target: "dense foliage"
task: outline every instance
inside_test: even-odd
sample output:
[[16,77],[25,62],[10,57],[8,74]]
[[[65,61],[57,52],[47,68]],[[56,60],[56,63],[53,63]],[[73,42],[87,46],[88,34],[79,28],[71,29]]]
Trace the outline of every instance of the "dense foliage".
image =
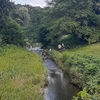
[[[46,41],[44,41],[43,43],[45,46],[45,42],[47,41],[51,41],[50,42],[49,46],[50,45],[54,46],[54,44],[58,44],[58,40],[59,40],[61,36],[71,34],[71,35],[75,35],[79,38],[83,40],[85,40],[89,43],[95,43],[99,41],[100,39],[100,28],[99,30],[100,22],[100,2],[99,0],[50,0],[46,0],[48,5],[49,6],[44,8],[40,8],[38,7],[33,9],[31,16],[30,22],[31,22],[29,29],[30,30],[29,33],[30,34],[29,37],[32,36],[34,39],[34,36],[36,41],[37,41],[39,36],[41,36],[43,33],[40,31],[37,30],[41,30],[42,27],[46,29],[47,31],[47,33],[45,33],[45,38]],[[44,39],[43,37],[42,39]]]
[[53,35],[53,37],[58,36],[58,38],[63,34],[76,34],[79,38],[87,40],[90,44],[91,43],[99,41],[100,36],[99,32],[100,33],[99,25],[100,20],[99,11],[99,1],[95,0],[62,0],[64,1],[60,0],[52,0],[52,1],[48,3],[51,7],[50,11],[49,12],[49,16],[53,17],[52,18],[51,23],[52,21],[52,25],[50,25],[48,29],[50,30],[49,37],[51,39],[50,35]]
[[100,49],[100,44],[91,44],[93,45],[81,47],[70,50],[68,50],[62,53],[60,53],[56,51],[52,51],[52,53],[51,54],[54,59],[59,66],[63,68],[61,69],[67,70],[70,76],[71,80],[71,82],[77,85],[81,88],[82,88],[82,91],[79,92],[77,96],[78,97],[74,97],[73,100],[100,100],[100,67],[99,69],[100,63],[100,56],[99,58],[100,52],[99,53]]
[[[19,5],[21,4],[16,5],[8,0],[0,0],[0,23],[0,29],[1,27],[0,34],[0,42],[2,42],[2,37],[3,31],[1,30],[6,28],[5,27],[9,22],[9,16],[19,24],[23,27],[24,36],[24,40],[28,45],[32,44],[31,45],[35,42],[42,42],[43,46],[51,45],[54,46],[60,41],[58,41],[63,35],[67,35],[70,34],[74,36],[75,35],[82,40],[86,40],[89,43],[94,43],[99,41],[100,39],[100,28],[99,30],[100,22],[100,1],[98,0],[57,0],[46,0],[48,6],[44,8],[36,7],[32,7],[28,5]],[[46,30],[45,32],[40,30],[44,28]],[[49,41],[49,43],[45,44]],[[44,37],[45,34],[45,39]],[[43,41],[40,40],[42,39]],[[43,38],[42,36],[43,34]],[[2,23],[4,24],[1,24]]]
[[3,30],[2,39],[2,43],[5,44],[12,44],[19,45],[23,46],[23,42],[22,37],[23,39],[22,34],[22,30],[19,24],[18,24],[14,21],[10,19],[9,20],[9,21],[6,26]]
[[[26,16],[26,17],[23,17],[23,19],[22,19],[23,21],[19,20],[21,21],[19,23],[17,19],[19,18],[17,18],[16,20],[17,15],[16,17],[17,13],[14,18],[14,15],[17,11],[18,13],[18,11],[14,3],[12,2],[9,1],[11,0],[0,0],[0,45],[9,44],[13,44],[23,46],[24,44],[23,33],[22,35],[23,31],[23,30],[21,26],[19,26],[23,24],[21,22],[26,25],[27,23],[27,17],[28,15],[27,14],[25,11],[23,11],[24,8],[21,9],[21,7],[18,14],[20,17],[19,16],[20,20],[22,17],[23,16],[21,15]],[[23,12],[25,13],[22,13]]]
[[[25,44],[29,45],[32,45],[34,43],[39,42],[39,32],[38,34],[41,24],[41,20],[43,17],[42,8],[38,7],[33,7],[33,9],[31,11],[30,16],[30,20],[25,32],[26,32],[25,37],[26,37],[26,41],[27,43]],[[43,38],[42,37],[42,39],[43,39]]]
[[9,16],[9,12],[11,5],[9,0],[0,0],[0,45],[2,41],[2,33],[3,35],[2,30],[6,27],[7,21],[8,23],[8,18],[7,17]]

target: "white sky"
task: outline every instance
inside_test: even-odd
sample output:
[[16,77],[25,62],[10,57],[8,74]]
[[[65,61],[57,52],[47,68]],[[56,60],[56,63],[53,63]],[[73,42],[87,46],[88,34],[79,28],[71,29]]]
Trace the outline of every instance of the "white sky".
[[10,0],[15,2],[15,4],[28,4],[32,6],[39,6],[44,7],[46,5],[45,0]]

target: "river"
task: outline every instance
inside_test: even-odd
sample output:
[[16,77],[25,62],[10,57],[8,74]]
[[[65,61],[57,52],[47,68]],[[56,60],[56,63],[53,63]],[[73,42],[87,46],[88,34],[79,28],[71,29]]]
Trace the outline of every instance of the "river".
[[[71,100],[73,96],[77,95],[77,94],[80,90],[79,88],[70,83],[70,79],[67,73],[65,73],[60,69],[59,69],[55,63],[50,59],[46,59],[43,61],[46,68],[47,68],[48,74],[47,78],[48,80],[48,84],[49,85],[45,86],[44,91],[44,99],[47,100]],[[40,51],[38,47],[38,51],[35,47],[34,50],[34,51],[38,53],[39,55],[41,51],[41,49]]]

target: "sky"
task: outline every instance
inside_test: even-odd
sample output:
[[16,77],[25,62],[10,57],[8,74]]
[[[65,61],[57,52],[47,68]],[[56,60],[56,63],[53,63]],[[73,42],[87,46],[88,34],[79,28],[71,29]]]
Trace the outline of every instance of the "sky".
[[27,4],[28,4],[32,6],[39,6],[44,7],[46,5],[45,0],[10,0],[16,3],[14,4],[24,4],[22,5]]

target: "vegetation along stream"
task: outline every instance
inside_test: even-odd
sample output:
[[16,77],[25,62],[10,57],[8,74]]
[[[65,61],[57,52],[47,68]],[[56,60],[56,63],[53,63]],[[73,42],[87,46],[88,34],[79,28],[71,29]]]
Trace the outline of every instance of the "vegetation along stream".
[[[49,85],[45,86],[44,91],[44,96],[45,100],[71,100],[71,98],[77,94],[80,90],[80,89],[75,86],[74,85],[70,83],[70,80],[68,75],[62,72],[62,70],[58,68],[54,62],[50,59],[45,59],[44,61],[44,65],[46,66],[48,73],[48,78],[47,76],[48,80],[48,84]],[[35,51],[39,53],[41,52],[38,48],[38,51]]]
[[[43,100],[45,97],[45,100],[70,100],[72,97],[72,100],[100,100],[100,0],[43,0],[46,2],[46,6],[42,7],[39,6],[34,3],[31,5],[26,3],[20,4],[14,3],[18,0],[0,0],[0,100]],[[24,47],[30,47],[34,53],[34,50],[39,53],[44,50],[36,47],[40,46],[50,51],[49,54],[51,58],[53,58],[54,62],[50,59],[46,59],[42,61],[39,55],[31,52],[27,52]],[[48,81],[48,85],[44,88],[45,79],[45,75],[47,75]],[[65,70],[67,69],[69,76],[63,73],[61,69]],[[79,89],[71,84],[72,83],[76,85],[82,90],[78,93]],[[37,0],[37,4],[41,5],[41,0]],[[27,1],[25,0],[19,0],[21,1]],[[46,74],[48,70],[48,75]],[[32,0],[30,1],[36,1]],[[44,91],[44,96],[43,94]],[[76,95],[78,96],[73,96]]]

